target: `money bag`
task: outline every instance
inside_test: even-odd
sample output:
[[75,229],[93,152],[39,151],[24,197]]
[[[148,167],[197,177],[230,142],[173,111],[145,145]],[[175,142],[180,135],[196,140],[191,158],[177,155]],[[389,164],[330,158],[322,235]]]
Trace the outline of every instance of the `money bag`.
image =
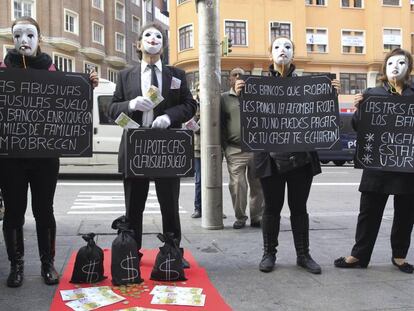
[[89,233],[81,236],[87,243],[87,245],[80,248],[76,256],[74,268],[70,282],[73,283],[96,283],[101,281],[107,277],[104,274],[104,253],[102,249],[96,245],[94,240],[95,234],[93,233]]
[[186,280],[183,267],[182,258],[182,253],[179,248],[177,241],[174,237],[174,233],[167,233],[164,235],[160,233],[156,236],[163,242],[164,242],[164,246],[160,247],[152,270],[150,280],[167,281],[182,281]]
[[140,270],[140,259],[141,255],[138,251],[137,243],[134,238],[134,231],[130,229],[128,222],[125,216],[121,216],[112,223],[112,228],[118,230],[118,234],[112,244],[112,251],[111,249],[112,256],[111,267],[112,281],[113,285],[123,285],[142,282]]

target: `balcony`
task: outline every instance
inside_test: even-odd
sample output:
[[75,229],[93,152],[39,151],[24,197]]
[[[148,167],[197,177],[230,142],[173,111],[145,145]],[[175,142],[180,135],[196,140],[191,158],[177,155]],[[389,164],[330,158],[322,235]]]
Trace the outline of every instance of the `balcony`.
[[109,56],[105,58],[106,62],[107,62],[116,67],[125,67],[127,63],[125,59],[117,56]]
[[106,55],[105,52],[95,48],[90,48],[90,47],[88,48],[84,48],[80,49],[80,52],[86,56],[91,59],[98,60],[102,60],[104,59]]
[[43,38],[44,41],[54,46],[59,49],[71,52],[79,50],[81,46],[79,42],[69,39],[61,37],[49,37],[47,38]]
[[10,28],[11,27],[6,27],[8,28],[0,28],[0,37],[6,38],[8,39],[12,39],[12,34]]

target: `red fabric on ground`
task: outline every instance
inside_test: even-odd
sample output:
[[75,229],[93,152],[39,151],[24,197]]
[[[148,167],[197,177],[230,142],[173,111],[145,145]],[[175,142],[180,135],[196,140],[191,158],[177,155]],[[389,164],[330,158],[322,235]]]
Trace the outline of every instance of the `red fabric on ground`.
[[[184,283],[180,281],[175,282],[175,286],[190,287],[195,287],[204,288],[202,293],[206,295],[205,306],[201,307],[164,305],[159,305],[151,304],[152,295],[149,294],[156,284],[174,285],[173,282],[165,282],[153,281],[149,279],[158,249],[150,250],[139,250],[144,254],[141,260],[141,276],[148,287],[149,291],[142,293],[140,298],[136,298],[124,296],[129,303],[128,305],[121,302],[105,307],[97,309],[99,311],[104,311],[124,309],[137,306],[158,309],[182,311],[189,310],[193,311],[200,310],[223,311],[232,310],[223,299],[210,281],[206,271],[198,265],[191,253],[185,249],[184,256],[190,264],[191,268],[184,270],[187,279]],[[69,261],[54,296],[50,310],[53,311],[58,311],[73,310],[63,303],[60,293],[60,290],[76,289],[75,284],[70,283],[76,256],[76,252],[74,252]],[[104,268],[105,274],[108,278],[96,284],[80,284],[81,287],[102,286],[112,286],[111,279],[111,271],[110,267],[111,259],[111,251],[108,249],[104,249]],[[118,294],[122,295],[119,290],[113,290]]]

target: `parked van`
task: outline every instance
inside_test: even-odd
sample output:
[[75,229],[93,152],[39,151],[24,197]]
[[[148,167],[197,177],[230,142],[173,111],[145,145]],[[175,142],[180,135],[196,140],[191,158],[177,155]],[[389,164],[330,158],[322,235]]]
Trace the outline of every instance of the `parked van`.
[[344,165],[348,161],[353,161],[354,157],[356,146],[357,133],[353,130],[351,122],[353,114],[352,112],[340,112],[340,138],[342,146],[342,150],[318,150],[319,160],[325,164],[332,160],[335,165],[340,166]]
[[69,165],[67,164],[80,165],[111,164],[117,165],[117,161],[118,151],[123,129],[107,116],[107,112],[116,86],[114,83],[104,79],[99,79],[99,86],[94,89],[93,102],[93,158],[61,158],[61,165]]

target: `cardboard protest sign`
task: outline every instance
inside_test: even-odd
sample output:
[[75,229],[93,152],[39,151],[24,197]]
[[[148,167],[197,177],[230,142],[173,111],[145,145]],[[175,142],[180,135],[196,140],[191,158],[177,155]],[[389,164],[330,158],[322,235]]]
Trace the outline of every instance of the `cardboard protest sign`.
[[189,177],[194,175],[194,165],[193,132],[189,130],[177,129],[156,129],[140,128],[138,129],[128,129],[126,137],[125,152],[126,156],[125,171],[126,177]]
[[356,168],[361,168],[378,169],[386,171],[414,172],[414,96],[365,96],[363,101],[359,105],[356,158],[354,163]]
[[244,76],[245,87],[240,97],[241,125],[241,140],[242,150],[247,151],[289,152],[322,149],[340,149],[339,116],[338,102],[336,92],[331,83],[331,76],[314,76],[283,78],[254,76]]
[[0,157],[92,157],[92,103],[93,91],[88,75],[75,73],[53,72],[44,70],[1,68],[0,73]]

